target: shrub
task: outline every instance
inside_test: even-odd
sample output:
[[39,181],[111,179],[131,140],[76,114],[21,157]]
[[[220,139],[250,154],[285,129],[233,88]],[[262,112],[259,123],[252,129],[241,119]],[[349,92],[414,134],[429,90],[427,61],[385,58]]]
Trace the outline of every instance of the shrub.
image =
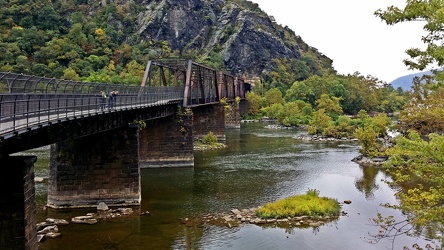
[[325,197],[319,197],[319,191],[315,189],[309,189],[305,195],[300,195],[294,196],[277,201],[272,203],[268,203],[264,205],[264,206],[257,210],[256,215],[259,217],[264,219],[269,218],[283,218],[301,216],[310,216],[314,217],[321,216],[336,216],[340,211],[340,206],[337,200]]
[[201,142],[202,140],[202,144],[212,145],[213,144],[218,143],[218,139],[217,138],[213,133],[211,130],[209,133],[203,136]]

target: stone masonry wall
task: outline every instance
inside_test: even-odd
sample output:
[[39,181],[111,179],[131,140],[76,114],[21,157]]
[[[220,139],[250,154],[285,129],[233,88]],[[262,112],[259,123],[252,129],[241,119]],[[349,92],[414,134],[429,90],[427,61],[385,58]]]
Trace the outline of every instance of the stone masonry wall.
[[140,148],[139,152],[140,156],[140,168],[146,168],[169,167],[194,167],[193,140],[193,133],[192,126],[193,120],[191,114],[188,114],[178,115],[150,121],[147,122],[147,127],[141,131],[140,138]]
[[225,108],[225,127],[228,128],[240,128],[240,120],[239,103],[235,102],[231,102],[233,103],[228,103],[228,108]]
[[132,126],[109,131],[61,143],[51,146],[50,172],[48,196],[48,206],[57,208],[64,207],[90,207],[97,206],[98,203],[104,202],[108,205],[139,205],[141,197],[140,190],[140,179],[138,163],[138,144],[139,128],[136,126]]
[[225,107],[222,105],[209,105],[193,108],[193,133],[194,139],[199,139],[203,136],[207,134],[211,131],[217,137],[219,141],[225,141]]
[[13,156],[11,157],[6,157],[0,161],[2,168],[2,173],[0,177],[0,249],[8,249],[12,250],[19,249],[36,250],[38,247],[36,236],[36,206],[35,197],[34,174],[34,164],[37,158],[33,156]]

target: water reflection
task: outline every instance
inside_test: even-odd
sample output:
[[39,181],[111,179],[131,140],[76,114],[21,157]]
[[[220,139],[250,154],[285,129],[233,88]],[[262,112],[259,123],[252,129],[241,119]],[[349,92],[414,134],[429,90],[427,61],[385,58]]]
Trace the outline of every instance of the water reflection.
[[[134,216],[118,220],[102,221],[95,225],[71,225],[61,228],[62,237],[47,240],[39,249],[123,249],[127,250],[150,249],[311,249],[380,249],[391,248],[391,242],[382,241],[375,245],[368,244],[362,239],[378,229],[369,225],[369,220],[380,213],[386,216],[392,215],[402,220],[403,216],[397,211],[381,207],[380,203],[397,203],[392,191],[382,180],[387,177],[376,168],[364,167],[350,161],[358,154],[358,144],[353,142],[302,142],[295,139],[302,131],[286,130],[282,131],[265,129],[263,124],[243,124],[241,130],[227,130],[227,148],[220,150],[195,153],[195,167],[191,169],[141,169],[141,177],[142,203],[138,211],[150,211],[150,216]],[[342,206],[348,216],[343,216],[337,221],[315,228],[284,228],[269,226],[264,227],[248,224],[240,227],[232,228],[203,224],[184,223],[185,219],[237,209],[249,208],[290,196],[304,193],[309,189],[318,189],[322,196],[335,198],[339,201],[352,200],[352,204]],[[74,215],[84,215],[88,211],[45,211],[38,209],[38,217],[43,218],[47,216],[69,219]],[[396,241],[395,249],[413,245],[417,239],[402,236]],[[38,200],[45,200],[43,195],[38,194]]]
[[358,190],[363,193],[364,193],[366,198],[370,199],[374,198],[374,193],[379,187],[379,186],[376,181],[376,177],[378,174],[380,170],[378,167],[370,166],[359,166],[362,170],[363,174],[362,178],[360,178],[355,181],[355,185]]

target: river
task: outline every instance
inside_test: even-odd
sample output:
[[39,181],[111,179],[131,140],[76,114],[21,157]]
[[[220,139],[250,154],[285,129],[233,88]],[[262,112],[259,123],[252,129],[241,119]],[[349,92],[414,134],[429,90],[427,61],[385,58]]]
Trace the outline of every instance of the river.
[[[301,142],[295,138],[304,131],[267,129],[263,123],[245,123],[241,128],[227,131],[227,148],[213,151],[195,152],[195,167],[187,169],[141,169],[142,181],[142,203],[140,207],[135,207],[136,214],[149,210],[150,215],[124,217],[110,220],[104,220],[94,225],[72,224],[58,227],[63,236],[53,239],[47,239],[41,244],[39,249],[119,249],[123,250],[154,249],[358,249],[393,249],[401,249],[405,246],[411,247],[415,242],[424,247],[427,241],[402,235],[397,237],[394,242],[385,238],[375,244],[369,242],[379,229],[370,222],[379,213],[385,216],[393,215],[397,220],[403,220],[401,212],[379,206],[384,203],[396,203],[394,192],[383,180],[388,178],[382,171],[373,167],[363,167],[351,161],[358,154],[359,146],[356,142]],[[235,208],[241,209],[254,207],[286,197],[304,193],[309,189],[316,189],[320,191],[320,195],[334,198],[341,202],[345,200],[352,200],[351,205],[343,204],[343,210],[347,215],[341,216],[338,220],[317,228],[284,228],[247,224],[240,227],[230,228],[222,226],[206,225],[187,226],[181,222],[185,218],[193,218],[208,214],[227,212]],[[82,215],[96,210],[61,210],[43,209],[46,199],[47,184],[39,182],[36,186],[38,212],[37,217],[40,222],[47,217],[70,220],[73,216]],[[48,177],[48,149],[30,151],[39,156],[39,162],[36,167],[36,176]]]

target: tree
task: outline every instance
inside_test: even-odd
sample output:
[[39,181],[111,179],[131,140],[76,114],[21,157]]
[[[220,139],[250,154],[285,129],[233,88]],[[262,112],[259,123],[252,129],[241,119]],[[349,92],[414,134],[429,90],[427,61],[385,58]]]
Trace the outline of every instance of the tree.
[[375,130],[373,126],[366,126],[364,127],[358,127],[355,131],[354,135],[359,141],[362,147],[363,148],[359,151],[363,154],[367,156],[373,157],[378,156],[378,151],[379,153],[377,142],[378,134]]
[[314,104],[315,102],[315,96],[312,88],[305,83],[305,81],[300,82],[296,81],[298,82],[294,82],[290,89],[287,90],[285,96],[285,101],[290,102],[296,101],[297,100],[301,100],[307,103]]
[[64,72],[63,79],[69,80],[73,80],[77,81],[81,79],[80,78],[79,76],[75,71],[75,70],[71,68],[68,68],[63,71]]
[[426,140],[422,139],[418,132],[411,130],[408,135],[397,138],[395,146],[387,151],[390,157],[389,161],[385,164],[385,168],[393,177],[393,181],[391,184],[404,187],[404,192],[398,192],[397,195],[401,201],[400,205],[391,205],[387,204],[386,206],[402,210],[407,216],[407,222],[415,226],[416,233],[421,234],[425,229],[428,233],[430,238],[439,238],[442,243],[443,238],[444,228],[443,224],[444,218],[443,208],[444,202],[444,135],[430,134]]
[[271,71],[267,76],[266,79],[270,84],[269,88],[276,88],[280,89],[284,93],[288,89],[290,85],[296,81],[302,81],[306,79],[313,74],[310,70],[310,68],[305,64],[309,63],[317,73],[318,70],[311,57],[305,57],[301,60],[295,59],[288,59],[284,58],[280,59],[274,59],[273,62],[274,66]]
[[266,116],[272,119],[277,119],[278,117],[278,115],[282,113],[284,109],[283,105],[280,103],[275,103],[266,108],[265,107],[263,111]]
[[406,104],[400,115],[399,122],[399,127],[401,132],[405,133],[409,130],[414,129],[421,135],[424,137],[433,132],[440,133],[444,132],[444,108],[443,104],[444,96],[444,87],[440,87],[435,90],[429,88],[435,83],[429,84],[421,84],[420,82],[416,81],[414,85],[414,91],[409,96],[411,101]]
[[331,122],[332,122],[332,118],[326,114],[324,109],[321,109],[314,112],[313,113],[313,117],[309,124],[308,129],[308,133],[311,134],[322,134],[325,130],[325,129],[329,127]]
[[261,96],[256,94],[252,92],[247,92],[246,94],[246,98],[248,102],[249,106],[249,114],[251,114],[254,116],[256,116],[260,114],[260,109],[262,104],[262,100]]
[[[406,66],[411,69],[423,70],[431,65],[436,65],[438,69],[444,67],[444,15],[444,2],[435,0],[408,0],[406,5],[403,9],[395,6],[390,6],[384,11],[380,9],[375,12],[375,15],[383,20],[389,25],[393,25],[398,23],[414,21],[423,21],[424,25],[423,29],[428,33],[422,37],[422,41],[427,45],[427,49],[411,48],[406,51],[410,58],[403,60]],[[442,80],[444,76],[444,72],[440,71],[435,72],[440,80]]]
[[282,93],[278,88],[274,88],[267,91],[264,96],[267,101],[269,105],[275,104],[276,103],[283,104],[284,102],[282,95]]
[[284,108],[280,114],[278,114],[278,121],[283,124],[287,126],[296,126],[302,124],[308,124],[309,120],[311,117],[313,111],[312,110],[311,105],[300,100],[292,102],[291,102],[284,104]]
[[326,114],[327,114],[332,117],[335,116],[341,115],[343,113],[342,108],[339,102],[340,102],[341,98],[334,97],[330,97],[326,94],[322,94],[320,98],[316,101],[318,110],[322,109],[325,110]]
[[[400,115],[401,129],[404,134],[396,139],[395,146],[386,152],[390,157],[385,167],[392,177],[392,184],[402,188],[402,192],[396,193],[400,199],[400,205],[387,204],[386,206],[402,210],[407,216],[406,223],[410,223],[418,234],[422,233],[423,229],[427,229],[430,238],[438,238],[443,244],[444,222],[443,210],[444,200],[444,157],[444,137],[442,137],[444,112],[442,105],[444,89],[443,85],[444,75],[443,71],[434,71],[434,76],[426,77],[423,82],[416,79],[410,101]],[[436,0],[408,0],[404,9],[393,6],[388,7],[385,11],[379,9],[374,14],[390,25],[404,22],[417,21],[423,21],[426,34],[421,40],[427,45],[427,49],[412,48],[407,50],[407,54],[410,58],[403,61],[408,68],[422,70],[430,66],[444,67],[444,2]],[[382,223],[382,228],[398,229],[395,222],[379,217],[375,222]],[[407,231],[403,230],[396,233],[411,233],[411,229]]]
[[355,72],[354,74],[346,76],[347,84],[347,88],[349,93],[348,98],[344,99],[343,107],[345,112],[349,114],[356,114],[360,110],[365,110],[369,111],[376,110],[378,104],[378,100],[377,96],[379,87],[382,83],[376,78],[371,76],[362,76],[359,72]]

